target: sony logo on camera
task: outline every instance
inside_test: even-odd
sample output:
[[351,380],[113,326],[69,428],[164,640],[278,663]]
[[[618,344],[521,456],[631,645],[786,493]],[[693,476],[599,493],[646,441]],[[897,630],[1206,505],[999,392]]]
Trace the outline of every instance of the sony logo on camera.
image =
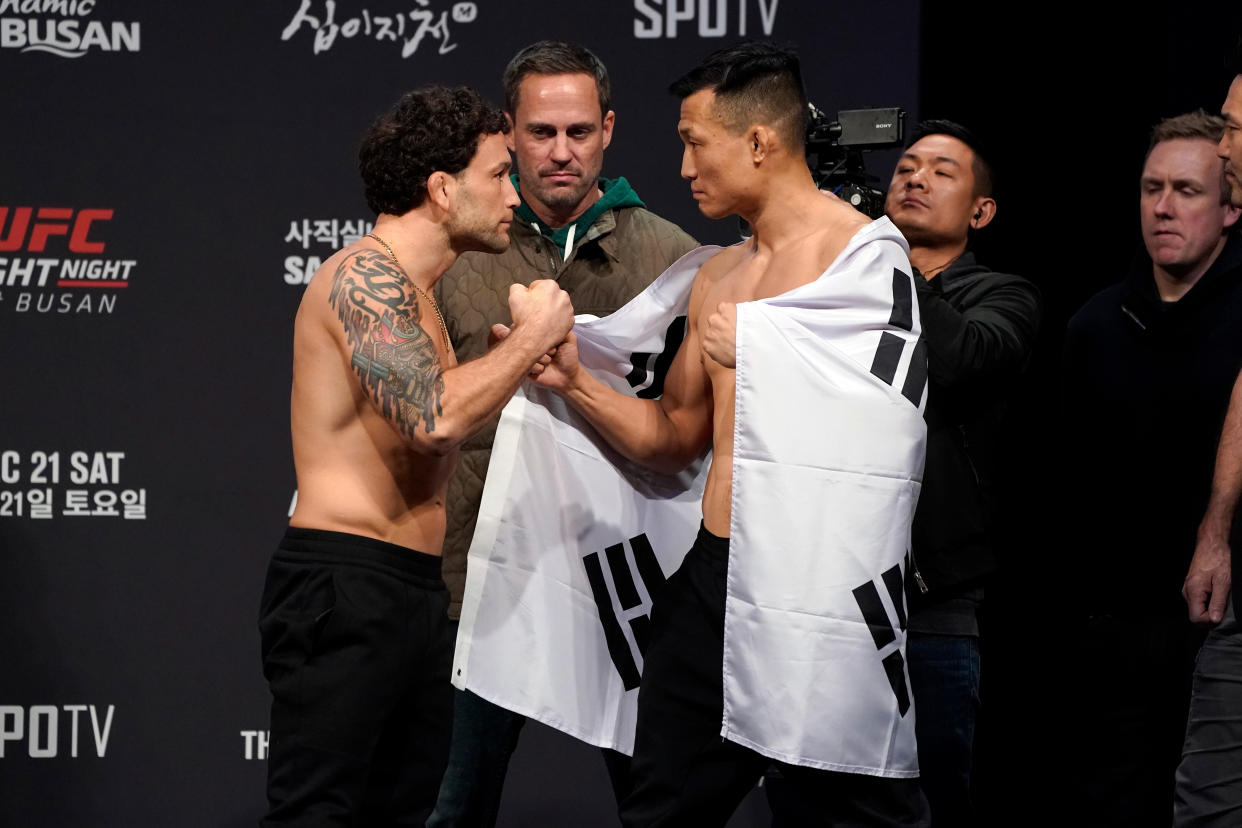
[[807,159],[818,187],[833,193],[871,218],[879,218],[884,211],[885,192],[874,185],[875,177],[867,174],[863,154],[867,151],[901,147],[903,142],[905,111],[898,107],[840,110],[835,121],[815,105],[809,104],[810,115],[806,144]]
[[[47,759],[63,756],[66,747],[70,758],[79,758],[81,730],[85,725],[85,714],[89,713],[90,735],[93,739],[94,754],[101,759],[106,755],[116,705],[107,705],[105,713],[102,705],[86,704],[67,704],[63,705],[32,705],[27,708],[19,705],[0,705],[0,760],[11,755],[13,750],[24,750],[30,758]],[[92,745],[84,744],[82,750],[89,750]]]

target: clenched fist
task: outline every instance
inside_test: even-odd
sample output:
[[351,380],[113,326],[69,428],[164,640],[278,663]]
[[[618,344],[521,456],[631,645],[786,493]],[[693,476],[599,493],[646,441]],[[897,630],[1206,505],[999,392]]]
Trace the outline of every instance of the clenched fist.
[[710,314],[705,323],[702,341],[702,347],[705,354],[725,368],[736,368],[736,332],[737,316],[736,303],[720,302],[714,312]]
[[509,304],[515,331],[523,331],[534,338],[542,352],[550,351],[565,339],[573,325],[573,307],[567,293],[553,280],[536,280],[528,287],[517,284],[510,285]]

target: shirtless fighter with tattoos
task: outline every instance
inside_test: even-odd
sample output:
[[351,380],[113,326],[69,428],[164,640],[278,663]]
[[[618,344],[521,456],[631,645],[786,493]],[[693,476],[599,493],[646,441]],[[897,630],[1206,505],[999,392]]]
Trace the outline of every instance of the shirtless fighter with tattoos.
[[411,91],[371,126],[360,147],[359,164],[369,204],[378,214],[373,233],[329,258],[306,289],[295,323],[291,425],[299,496],[289,529],[270,562],[260,615],[264,669],[273,697],[266,825],[421,825],[434,804],[449,747],[453,695],[448,679],[452,653],[439,558],[445,530],[444,497],[460,443],[497,415],[527,374],[538,375],[574,323],[569,297],[552,280],[511,287],[509,301],[513,324],[503,341],[484,356],[459,366],[431,290],[464,250],[501,251],[509,245],[508,228],[519,200],[510,180],[505,118],[470,89],[431,87]]

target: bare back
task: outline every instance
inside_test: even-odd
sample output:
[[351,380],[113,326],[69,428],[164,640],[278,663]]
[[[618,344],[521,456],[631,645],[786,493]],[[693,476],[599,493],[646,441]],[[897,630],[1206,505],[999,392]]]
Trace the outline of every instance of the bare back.
[[[416,451],[409,440],[412,429],[435,430],[442,387],[441,371],[456,364],[454,355],[445,348],[435,313],[429,303],[382,253],[358,245],[338,252],[321,267],[306,290],[295,320],[291,428],[298,492],[297,506],[290,522],[295,526],[352,533],[383,540],[433,555],[440,555],[445,524],[445,492],[458,452],[441,455]],[[364,387],[363,377],[376,380]]]
[[703,498],[704,525],[707,531],[726,538],[730,531],[735,389],[736,371],[706,356],[702,343],[702,322],[722,303],[741,303],[780,295],[817,279],[847,246],[854,233],[870,222],[855,212],[843,221],[839,218],[806,235],[788,242],[775,249],[765,250],[752,241],[723,251],[703,266],[696,280],[692,294],[690,314],[691,335],[687,339],[697,351],[689,356],[701,362],[711,389],[713,456]]

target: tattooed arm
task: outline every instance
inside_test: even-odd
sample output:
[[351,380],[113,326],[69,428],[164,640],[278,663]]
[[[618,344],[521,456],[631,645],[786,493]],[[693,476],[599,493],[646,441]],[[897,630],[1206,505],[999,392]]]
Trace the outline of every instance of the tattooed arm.
[[346,257],[334,273],[329,299],[344,333],[344,347],[363,389],[377,409],[416,451],[445,455],[497,415],[535,363],[565,337],[572,325],[572,308],[566,294],[552,282],[535,282],[529,289],[516,285],[511,290],[510,302],[514,318],[513,332],[502,344],[477,360],[445,369],[436,346],[439,329],[434,311],[401,271],[376,251],[363,251]]

